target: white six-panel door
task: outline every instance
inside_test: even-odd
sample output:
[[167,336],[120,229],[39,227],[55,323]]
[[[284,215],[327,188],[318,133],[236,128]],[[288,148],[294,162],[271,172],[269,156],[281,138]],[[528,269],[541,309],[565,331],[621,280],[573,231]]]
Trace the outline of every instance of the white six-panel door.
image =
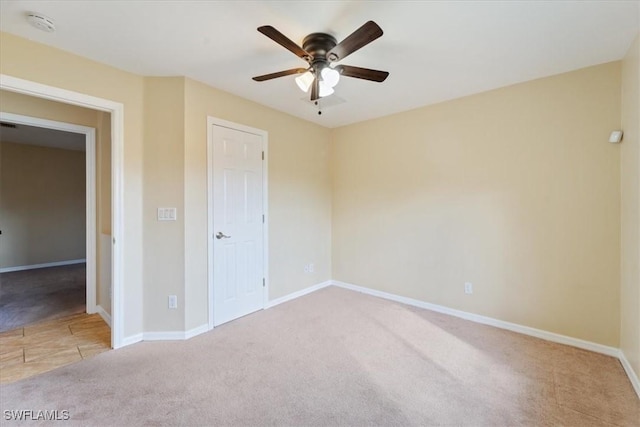
[[210,237],[213,241],[213,318],[215,326],[264,308],[263,211],[263,143],[262,136],[212,124],[213,162],[213,233]]

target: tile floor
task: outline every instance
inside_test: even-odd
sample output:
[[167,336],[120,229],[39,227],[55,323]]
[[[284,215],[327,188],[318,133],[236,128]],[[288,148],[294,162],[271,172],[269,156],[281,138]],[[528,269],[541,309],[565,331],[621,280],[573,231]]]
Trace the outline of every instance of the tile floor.
[[0,384],[6,384],[52,370],[93,356],[110,349],[111,343],[111,331],[109,327],[98,314],[92,314],[80,313],[49,321],[34,324],[0,333]]

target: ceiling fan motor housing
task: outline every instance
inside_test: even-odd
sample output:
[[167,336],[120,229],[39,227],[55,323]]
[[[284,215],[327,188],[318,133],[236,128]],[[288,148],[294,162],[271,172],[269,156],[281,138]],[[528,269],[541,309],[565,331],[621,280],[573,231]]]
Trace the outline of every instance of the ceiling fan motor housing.
[[312,56],[311,61],[312,65],[318,62],[325,64],[328,62],[327,53],[337,44],[337,40],[331,35],[324,33],[312,33],[305,37],[303,41],[303,49]]

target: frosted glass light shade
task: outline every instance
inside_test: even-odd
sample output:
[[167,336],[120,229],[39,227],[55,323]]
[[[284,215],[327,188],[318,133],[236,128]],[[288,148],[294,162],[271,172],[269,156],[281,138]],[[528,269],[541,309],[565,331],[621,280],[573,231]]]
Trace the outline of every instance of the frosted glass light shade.
[[330,95],[334,93],[334,89],[328,84],[324,81],[320,81],[319,84],[319,97],[325,97]]
[[339,81],[340,75],[338,71],[334,69],[329,67],[325,67],[321,72],[322,80],[332,88],[336,86]]
[[309,88],[310,88],[312,83],[313,83],[314,78],[313,74],[309,71],[308,71],[303,74],[297,77],[296,78],[295,80],[299,88],[304,92],[308,92]]

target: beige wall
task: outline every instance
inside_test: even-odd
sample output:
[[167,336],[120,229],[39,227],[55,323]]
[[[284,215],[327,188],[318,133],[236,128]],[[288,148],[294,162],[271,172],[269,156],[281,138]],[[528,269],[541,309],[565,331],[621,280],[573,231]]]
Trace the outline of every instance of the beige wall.
[[640,378],[640,36],[637,36],[622,63],[622,128],[624,132],[623,141],[620,145],[621,161],[621,289],[621,319],[620,346],[635,372]]
[[[269,227],[269,300],[274,299],[331,279],[331,189],[329,169],[329,130],[319,126],[276,111],[192,80],[187,79],[185,89],[185,210],[185,264],[186,298],[189,308],[186,320],[187,329],[206,323],[207,279],[207,171],[207,125],[207,115],[268,131]],[[313,262],[315,266],[315,273],[304,273],[304,265]]]
[[96,111],[96,202],[97,206],[96,231],[96,304],[111,315],[111,293],[112,277],[111,272],[112,266],[111,205],[111,120],[110,113],[100,111]]
[[96,111],[96,167],[97,211],[97,222],[98,234],[102,234],[111,235],[111,152],[111,120],[110,113],[100,111]]
[[0,218],[2,218],[2,238],[0,248],[0,268],[23,266],[81,259],[85,259],[85,152],[12,143],[3,140],[0,144]]
[[[184,255],[185,251],[184,229],[185,225],[184,201],[184,78],[151,78],[145,78],[145,136],[144,159],[144,252],[145,272],[144,281],[145,331],[179,331],[184,330],[185,309],[192,310],[185,303]],[[177,207],[177,221],[157,221],[157,207]],[[178,299],[178,309],[168,309],[168,295],[176,295]]]
[[[607,143],[609,132],[620,126],[620,62],[616,62],[521,84],[338,129],[332,134],[333,198],[333,279],[616,347],[619,340],[619,286],[620,220],[619,147]],[[462,288],[467,281],[474,284],[474,295],[465,295]]]
[[6,33],[0,33],[0,73],[40,83],[119,102],[124,105],[124,149],[123,180],[124,192],[123,233],[124,241],[120,242],[123,253],[123,289],[126,296],[124,300],[124,336],[129,337],[143,332],[143,235],[142,231],[143,181],[142,156],[143,148],[143,78],[81,57]]
[[[144,153],[145,189],[144,241],[145,247],[145,331],[172,331],[189,330],[208,323],[207,233],[207,115],[269,131],[269,170],[270,300],[331,279],[330,250],[330,224],[331,220],[329,160],[329,130],[212,88],[195,81],[178,77],[145,78],[145,149]],[[177,207],[177,221],[157,222],[156,211],[157,207]],[[172,294],[178,296],[178,309],[168,309],[167,297]],[[304,264],[315,263],[315,273],[304,274]]]
[[49,120],[62,122],[96,128],[96,111],[81,107],[48,100],[2,90],[0,90],[0,111],[7,113],[17,114]]

